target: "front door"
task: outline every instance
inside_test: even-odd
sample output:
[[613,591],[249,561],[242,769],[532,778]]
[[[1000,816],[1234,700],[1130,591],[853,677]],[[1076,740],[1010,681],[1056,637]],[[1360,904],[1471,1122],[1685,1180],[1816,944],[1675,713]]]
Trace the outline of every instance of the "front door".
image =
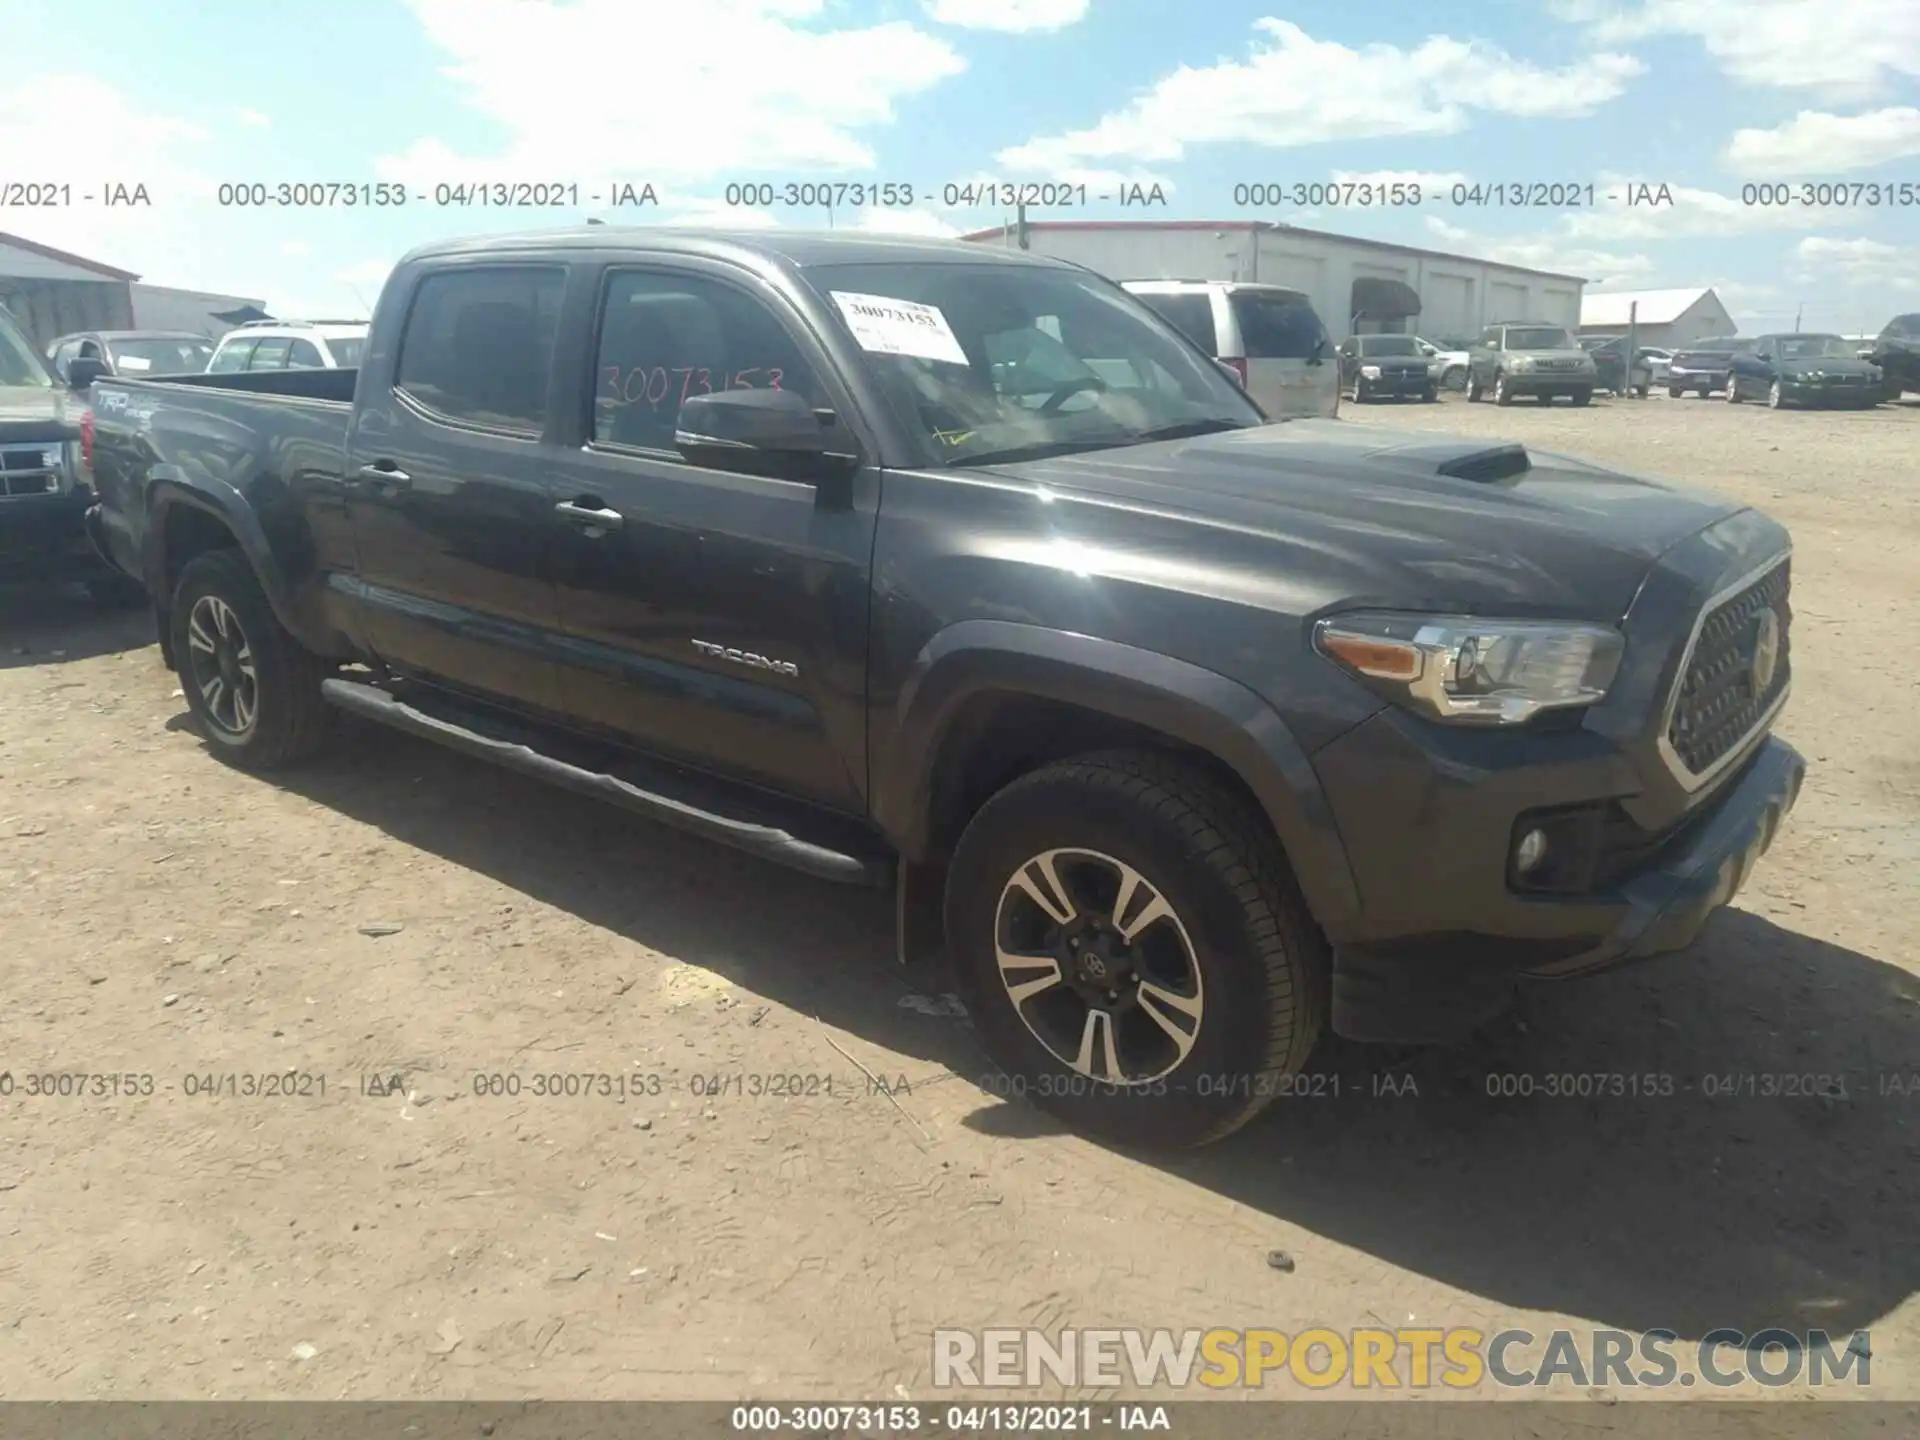
[[581,443],[556,458],[553,492],[560,509],[552,556],[562,627],[562,686],[567,712],[638,747],[850,812],[863,810],[869,576],[879,491],[877,472],[863,470],[848,498],[804,482],[704,469],[687,463],[672,446],[680,404],[689,395],[730,388],[778,388],[797,392],[851,424],[852,408],[800,317],[776,293],[732,267],[687,262],[607,269],[599,287],[594,394],[578,396]]
[[427,272],[413,295],[397,356],[374,356],[362,379],[391,378],[391,384],[358,397],[346,469],[370,643],[380,658],[396,670],[520,708],[555,709],[557,671],[548,652],[558,616],[553,589],[543,567],[553,520],[549,483],[556,453],[546,433],[555,336],[567,271],[559,266],[461,264]]

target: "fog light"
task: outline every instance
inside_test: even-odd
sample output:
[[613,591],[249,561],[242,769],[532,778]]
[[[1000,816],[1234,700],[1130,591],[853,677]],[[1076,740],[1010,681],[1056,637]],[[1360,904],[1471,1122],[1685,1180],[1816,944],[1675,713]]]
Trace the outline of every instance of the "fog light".
[[1523,876],[1537,869],[1547,855],[1548,841],[1544,831],[1536,828],[1526,832],[1515,846],[1513,862],[1515,873]]

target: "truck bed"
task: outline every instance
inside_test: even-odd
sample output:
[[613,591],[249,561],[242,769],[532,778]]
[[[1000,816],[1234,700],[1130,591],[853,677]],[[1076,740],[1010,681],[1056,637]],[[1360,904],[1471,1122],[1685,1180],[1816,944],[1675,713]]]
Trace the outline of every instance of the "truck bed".
[[126,385],[172,387],[190,387],[351,404],[359,372],[355,369],[294,369],[296,370],[191,374],[161,377],[116,376],[100,382],[109,386]]

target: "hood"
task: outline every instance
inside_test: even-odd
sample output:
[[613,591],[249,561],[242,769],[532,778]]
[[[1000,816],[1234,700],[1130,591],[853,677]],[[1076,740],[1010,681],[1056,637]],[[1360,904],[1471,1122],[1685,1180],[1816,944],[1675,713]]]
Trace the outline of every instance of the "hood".
[[1562,348],[1508,351],[1504,353],[1515,358],[1523,358],[1529,360],[1559,362],[1592,360],[1592,354],[1583,348],[1576,347],[1571,349]]
[[1208,521],[1260,533],[1281,547],[1270,568],[1282,583],[1337,577],[1346,597],[1364,603],[1441,608],[1517,607],[1519,612],[1615,619],[1624,613],[1653,563],[1670,548],[1744,507],[1721,498],[1602,468],[1576,458],[1432,432],[1396,431],[1335,420],[1300,420],[1208,436],[1004,465],[997,472],[1039,485],[1179,511]]
[[21,442],[73,439],[79,434],[78,409],[71,394],[64,390],[38,387],[0,387],[0,442]]
[[1409,355],[1367,355],[1363,353],[1355,356],[1355,363],[1362,365],[1376,365],[1385,368],[1405,368],[1409,369],[1424,368],[1432,363],[1429,358],[1421,354]]

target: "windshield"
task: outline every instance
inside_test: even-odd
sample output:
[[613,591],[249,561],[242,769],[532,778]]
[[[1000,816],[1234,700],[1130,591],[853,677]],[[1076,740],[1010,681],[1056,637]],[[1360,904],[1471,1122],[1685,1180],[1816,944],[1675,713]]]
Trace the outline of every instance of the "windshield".
[[1857,358],[1859,346],[1837,335],[1802,335],[1782,338],[1778,345],[1783,359],[1796,360],[1814,358]]
[[352,338],[330,338],[325,342],[338,368],[357,368],[360,364],[365,342],[363,336]]
[[1367,357],[1413,357],[1422,354],[1412,336],[1373,336],[1361,337],[1359,341],[1360,353]]
[[852,333],[880,390],[940,464],[961,465],[1062,454],[1263,424],[1265,418],[1228,375],[1164,321],[1116,286],[1078,270],[991,264],[826,265],[806,270],[806,279]]
[[53,388],[54,383],[50,374],[19,332],[14,328],[4,310],[0,310],[0,387]]
[[1556,327],[1526,327],[1506,330],[1505,348],[1509,350],[1545,350],[1577,348],[1566,330]]
[[203,372],[213,353],[213,343],[199,338],[181,337],[161,339],[117,339],[109,341],[116,373],[164,375]]

